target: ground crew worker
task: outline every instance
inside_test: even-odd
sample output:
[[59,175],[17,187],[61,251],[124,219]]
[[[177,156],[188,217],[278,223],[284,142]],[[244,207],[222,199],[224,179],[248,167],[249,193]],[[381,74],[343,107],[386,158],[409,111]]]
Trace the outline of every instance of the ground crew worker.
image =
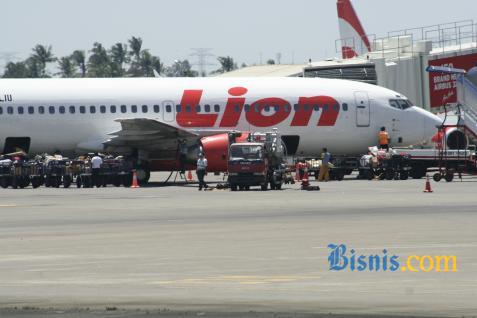
[[325,181],[325,182],[329,181],[329,166],[331,159],[331,155],[328,151],[327,148],[323,148],[322,156],[322,163],[320,167],[318,181]]
[[204,180],[205,175],[206,173],[207,165],[208,163],[206,158],[205,158],[203,153],[200,153],[197,162],[197,169],[196,171],[197,177],[199,181],[199,191],[203,189],[201,188],[206,188],[207,186]]
[[385,126],[381,127],[378,137],[379,141],[379,145],[381,149],[389,150],[389,140],[390,140],[388,132],[387,133]]
[[92,178],[93,184],[99,187],[100,183],[99,181],[100,175],[100,169],[103,162],[102,158],[97,154],[99,153],[95,153],[93,157],[91,158]]
[[180,151],[179,157],[180,169],[180,173],[181,175],[185,176],[185,167],[187,156],[188,149],[187,148],[186,140],[184,139],[180,140],[179,141],[179,153]]

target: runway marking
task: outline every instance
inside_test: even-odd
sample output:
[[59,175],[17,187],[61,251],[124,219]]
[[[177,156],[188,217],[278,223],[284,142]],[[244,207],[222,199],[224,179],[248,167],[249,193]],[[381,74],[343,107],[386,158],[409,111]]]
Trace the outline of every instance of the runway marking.
[[0,208],[5,207],[17,207],[17,205],[13,204],[2,204],[4,205],[0,205]]

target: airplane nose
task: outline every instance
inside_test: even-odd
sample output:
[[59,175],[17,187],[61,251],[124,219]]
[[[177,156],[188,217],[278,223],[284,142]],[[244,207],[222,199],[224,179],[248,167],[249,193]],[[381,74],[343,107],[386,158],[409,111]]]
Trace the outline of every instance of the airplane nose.
[[430,112],[418,107],[414,107],[416,112],[421,116],[422,120],[423,127],[422,134],[423,132],[422,139],[425,144],[431,145],[432,141],[431,140],[434,135],[438,132],[438,126],[439,128],[442,124],[442,119],[439,117],[435,115]]

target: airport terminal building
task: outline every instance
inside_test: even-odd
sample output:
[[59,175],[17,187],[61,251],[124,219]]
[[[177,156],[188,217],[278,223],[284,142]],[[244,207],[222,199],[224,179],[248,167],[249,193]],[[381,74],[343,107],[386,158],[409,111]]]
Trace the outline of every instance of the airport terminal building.
[[[456,103],[457,97],[455,76],[425,72],[428,66],[448,66],[467,70],[477,65],[477,24],[472,20],[451,23],[389,32],[385,37],[379,38],[367,35],[371,41],[372,51],[359,57],[347,59],[338,58],[298,65],[264,65],[247,67],[221,75],[222,76],[295,76],[349,79],[379,85],[399,92],[405,95],[417,105],[434,112],[441,112],[444,105],[452,105]],[[336,41],[337,52],[341,53],[343,39]],[[354,47],[355,52],[362,52],[360,48]],[[346,46],[350,47],[355,44],[347,42]]]

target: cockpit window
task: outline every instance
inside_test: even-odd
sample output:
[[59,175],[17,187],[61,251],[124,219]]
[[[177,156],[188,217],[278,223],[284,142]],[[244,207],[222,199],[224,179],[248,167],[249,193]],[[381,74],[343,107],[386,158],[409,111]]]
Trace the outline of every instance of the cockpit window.
[[389,101],[389,105],[394,108],[403,110],[413,106],[413,105],[409,100],[403,99],[390,99]]

